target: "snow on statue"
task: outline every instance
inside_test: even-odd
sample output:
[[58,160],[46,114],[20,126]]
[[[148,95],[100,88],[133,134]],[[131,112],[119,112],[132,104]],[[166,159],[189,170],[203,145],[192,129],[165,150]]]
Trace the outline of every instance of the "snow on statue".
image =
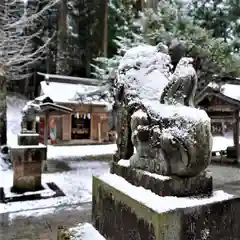
[[[130,159],[130,163],[131,167],[138,168],[163,175],[189,176],[188,177],[197,175],[204,170],[209,165],[211,157],[212,139],[211,133],[210,120],[205,111],[194,108],[194,99],[197,86],[197,76],[192,64],[193,60],[190,58],[181,58],[174,71],[171,62],[171,58],[167,51],[167,47],[161,44],[156,46],[142,45],[131,49],[126,52],[119,65],[116,83],[117,92],[116,101],[118,108],[118,151],[116,155],[116,160],[125,159]],[[136,147],[136,154],[133,153],[133,147]]]
[[29,101],[24,107],[21,112],[22,114],[21,131],[21,133],[23,133],[27,131],[31,131],[35,132],[36,130],[36,117],[38,113],[39,113],[41,109],[39,105],[34,103],[33,101]]

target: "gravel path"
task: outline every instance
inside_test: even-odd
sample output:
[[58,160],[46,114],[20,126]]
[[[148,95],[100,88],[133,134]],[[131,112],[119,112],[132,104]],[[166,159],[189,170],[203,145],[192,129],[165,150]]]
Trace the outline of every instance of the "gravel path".
[[[72,227],[82,222],[91,222],[91,203],[87,203],[80,206],[76,206],[56,208],[38,210],[37,212],[32,211],[28,211],[8,214],[0,215],[0,239],[3,240],[57,240],[57,228],[61,225],[67,227]],[[221,166],[213,165],[208,168],[213,172],[214,180],[214,188],[219,190],[223,190],[231,194],[236,194],[234,195],[240,196],[240,168],[227,166]]]
[[[91,204],[85,204],[80,207],[74,206],[58,209],[56,209],[53,213],[53,209],[46,209],[41,210],[47,212],[44,215],[36,216],[37,214],[32,211],[26,212],[20,212],[14,215],[12,214],[8,214],[0,215],[0,239],[3,240],[57,240],[57,232],[58,226],[71,227],[83,222],[91,222]],[[47,213],[48,210],[51,212]]]

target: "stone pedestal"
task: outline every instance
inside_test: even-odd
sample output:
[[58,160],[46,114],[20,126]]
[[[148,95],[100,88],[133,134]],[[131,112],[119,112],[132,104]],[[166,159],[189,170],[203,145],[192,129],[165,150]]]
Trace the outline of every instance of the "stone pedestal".
[[38,143],[39,136],[35,133],[31,134],[32,133],[23,133],[18,136],[18,141],[19,145],[10,147],[10,154],[13,164],[13,187],[11,191],[16,192],[37,191],[42,189],[41,179],[42,167],[42,161],[46,159],[46,154],[47,150],[46,146]]
[[221,191],[213,192],[212,196],[200,198],[174,197],[170,196],[166,197],[159,196],[150,191],[141,187],[137,187],[129,183],[125,179],[114,174],[107,174],[99,177],[93,177],[93,203],[92,213],[93,223],[95,227],[106,239],[117,240],[127,240],[131,239],[138,240],[184,240],[188,239],[215,240],[231,240],[240,239],[240,225],[239,221],[240,207],[240,199],[227,194]]
[[31,133],[29,132],[27,133],[22,133],[18,135],[18,145],[22,146],[31,145],[38,145],[39,143],[39,134],[35,133]]
[[131,169],[129,160],[121,160],[117,163],[113,161],[111,168],[111,173],[119,176],[124,178],[130,183],[136,186],[140,186],[151,191],[160,196],[175,196],[179,197],[188,196],[204,195],[208,195],[212,193],[213,185],[212,175],[210,171],[205,171],[198,175],[193,177],[188,177],[182,178],[175,176],[169,177],[156,174],[141,170],[137,169]]

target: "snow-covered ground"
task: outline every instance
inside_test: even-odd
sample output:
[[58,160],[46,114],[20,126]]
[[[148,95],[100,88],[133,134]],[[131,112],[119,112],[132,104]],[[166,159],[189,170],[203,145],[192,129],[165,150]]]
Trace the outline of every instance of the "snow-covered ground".
[[234,146],[233,137],[232,133],[227,133],[223,136],[214,136],[213,139],[213,144],[212,151],[218,152],[216,151],[226,150],[228,146]]
[[[16,212],[26,210],[42,209],[47,208],[68,205],[78,204],[91,201],[92,191],[92,175],[101,175],[105,173],[109,172],[109,164],[105,162],[93,161],[69,161],[68,164],[71,170],[67,171],[51,173],[42,175],[42,180],[44,183],[48,182],[52,182],[56,183],[65,194],[66,196],[62,197],[33,201],[20,202],[16,202],[5,204],[0,204],[0,214],[6,212]],[[1,171],[0,178],[0,187],[3,186],[7,188],[12,186],[13,178],[13,174],[11,170],[6,171]]]
[[76,240],[82,239],[87,240],[106,240],[91,224],[87,223],[83,224],[80,224],[77,226],[73,228],[69,229],[72,234],[73,235],[71,239]]
[[103,155],[114,154],[114,153],[117,149],[116,144],[108,144],[106,145],[97,145],[69,146],[48,146],[48,153],[47,158],[50,159],[73,158],[72,159],[79,157],[88,156],[94,156]]

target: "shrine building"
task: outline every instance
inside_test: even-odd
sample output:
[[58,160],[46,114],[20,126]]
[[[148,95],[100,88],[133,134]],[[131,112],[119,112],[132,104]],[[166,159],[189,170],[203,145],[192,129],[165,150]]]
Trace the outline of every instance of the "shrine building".
[[62,145],[73,145],[106,143],[112,141],[109,120],[111,109],[111,104],[109,100],[107,100],[107,90],[100,86],[98,80],[66,76],[55,75],[51,74],[37,73],[45,78],[40,82],[40,94],[34,101],[37,103],[51,102],[59,106],[66,107],[67,109],[71,109],[71,112],[51,111],[40,115],[39,124],[40,141],[44,143],[44,132],[48,131],[48,143]]
[[216,147],[219,148],[219,152],[228,150],[230,146],[236,152],[233,155],[238,163],[240,160],[239,133],[240,135],[240,85],[238,80],[238,84],[229,83],[225,83],[219,84],[212,82],[203,90],[196,96],[195,100],[195,104],[202,109],[206,111],[208,115],[211,119],[211,128],[213,136],[222,136],[224,141],[229,142],[227,147],[222,147],[220,143],[219,146]]

